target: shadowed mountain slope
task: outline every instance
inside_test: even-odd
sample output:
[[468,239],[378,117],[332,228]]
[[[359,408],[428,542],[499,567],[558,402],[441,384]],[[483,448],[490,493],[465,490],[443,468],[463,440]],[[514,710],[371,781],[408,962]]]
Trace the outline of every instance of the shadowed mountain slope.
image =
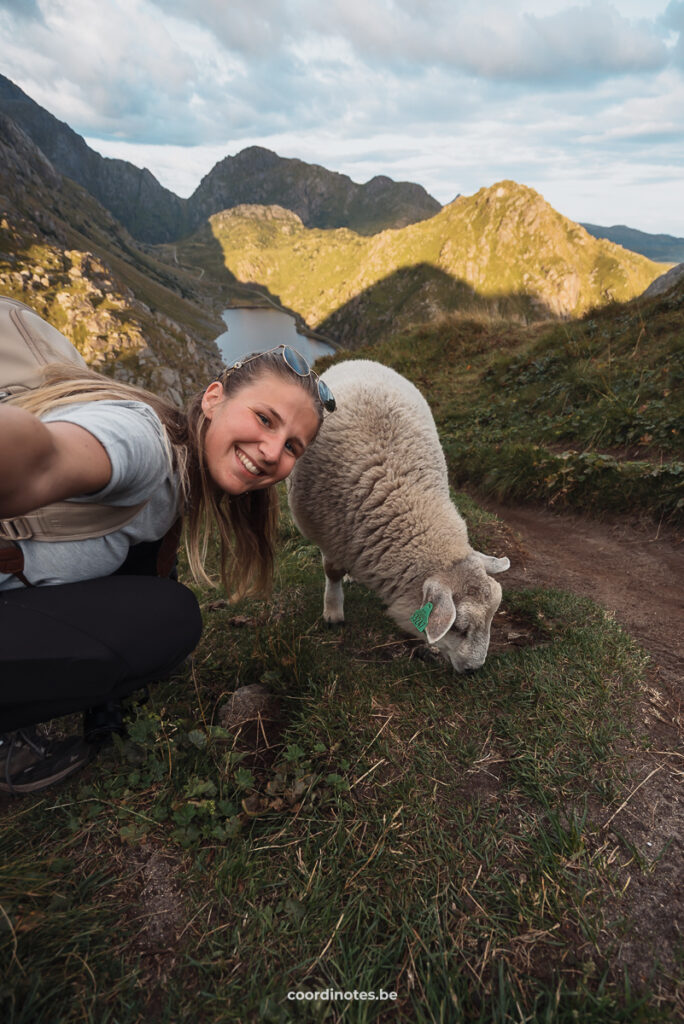
[[0,75],[0,111],[10,117],[48,158],[57,171],[81,185],[108,210],[138,239],[154,243],[172,240],[184,231],[185,202],[160,184],[148,169],[140,169],[126,161],[103,157],[88,146],[83,138],[36,103],[10,80]]
[[71,338],[93,368],[130,382],[142,384],[178,402],[207,382],[221,364],[213,339],[222,330],[220,318],[213,313],[212,295],[199,291],[196,270],[190,275],[159,260],[156,255],[141,248],[116,219],[80,186],[59,174],[39,149],[13,121],[0,113],[0,293],[22,300]]
[[264,205],[278,205],[294,212],[307,227],[328,228],[348,227],[361,234],[370,235],[388,228],[398,228],[433,216],[441,210],[441,205],[419,185],[396,181],[384,176],[376,176],[364,185],[355,184],[349,177],[297,159],[282,158],[270,150],[255,146],[219,162],[203,180],[188,201],[190,223],[197,225],[217,212],[243,204]]
[[475,309],[526,320],[579,315],[594,306],[629,299],[641,293],[664,268],[609,242],[593,239],[582,227],[559,214],[536,191],[507,180],[468,197],[461,197],[428,220],[366,238],[347,229],[326,231],[306,228],[297,215],[279,207],[240,206],[211,217],[212,229],[223,250],[227,269],[240,281],[261,284],[304,318],[309,325],[345,339],[344,344],[358,345],[373,334],[390,332],[398,310],[423,320],[453,309]]

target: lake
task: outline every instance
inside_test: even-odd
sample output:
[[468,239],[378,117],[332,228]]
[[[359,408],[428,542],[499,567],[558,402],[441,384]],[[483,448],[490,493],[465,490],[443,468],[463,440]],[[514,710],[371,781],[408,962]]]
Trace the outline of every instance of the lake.
[[234,308],[224,310],[222,317],[228,330],[215,339],[225,363],[230,365],[247,354],[269,350],[281,344],[290,345],[303,355],[311,365],[319,357],[335,352],[332,347],[324,343],[310,339],[296,331],[296,321],[289,315],[275,309],[253,308]]

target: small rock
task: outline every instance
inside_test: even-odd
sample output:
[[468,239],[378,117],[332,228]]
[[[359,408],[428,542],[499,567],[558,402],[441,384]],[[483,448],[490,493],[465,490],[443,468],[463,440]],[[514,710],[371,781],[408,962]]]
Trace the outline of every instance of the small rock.
[[248,685],[240,688],[233,693],[219,711],[218,715],[220,723],[225,729],[236,731],[246,724],[260,721],[277,721],[281,716],[280,701],[265,687],[258,683]]

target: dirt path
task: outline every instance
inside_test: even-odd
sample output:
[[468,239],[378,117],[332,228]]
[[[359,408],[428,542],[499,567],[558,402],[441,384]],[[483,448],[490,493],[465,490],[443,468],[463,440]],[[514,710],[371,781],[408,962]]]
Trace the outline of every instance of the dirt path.
[[672,699],[681,701],[684,670],[684,539],[669,529],[658,529],[655,524],[642,527],[624,520],[606,523],[571,514],[554,514],[542,508],[499,505],[478,496],[479,503],[497,514],[512,532],[507,551],[512,563],[511,569],[501,579],[503,586],[539,585],[566,590],[590,597],[615,614],[616,618],[652,656],[654,680],[659,680]]
[[[652,661],[640,707],[643,727],[651,742],[649,750],[638,745],[626,752],[625,802],[610,819],[610,832],[599,821],[611,815],[614,807],[597,809],[597,836],[613,836],[622,849],[619,883],[625,887],[622,897],[608,899],[606,920],[622,921],[612,967],[618,974],[625,967],[637,988],[650,983],[657,996],[684,1019],[684,994],[677,965],[684,934],[684,891],[680,882],[684,874],[684,798],[682,791],[684,754],[684,541],[672,531],[640,526],[626,521],[603,523],[572,514],[556,515],[541,508],[500,505],[476,496],[482,506],[496,513],[505,525],[502,550],[491,550],[492,555],[508,554],[513,566],[501,579],[504,586],[542,586],[563,589],[590,597],[615,614],[616,618],[649,653]],[[642,865],[635,864],[634,850]]]

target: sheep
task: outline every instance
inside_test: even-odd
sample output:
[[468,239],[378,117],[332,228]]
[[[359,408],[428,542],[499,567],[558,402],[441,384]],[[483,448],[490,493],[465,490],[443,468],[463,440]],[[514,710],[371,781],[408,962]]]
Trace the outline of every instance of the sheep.
[[[337,410],[326,418],[318,437],[298,461],[288,481],[288,499],[294,522],[302,534],[321,549],[325,575],[324,618],[327,623],[344,622],[342,580],[346,573],[378,594],[387,606],[388,615],[404,630],[420,637],[426,613],[425,636],[459,673],[482,667],[489,647],[491,623],[502,597],[501,585],[487,574],[508,570],[510,560],[480,554],[469,545],[466,525],[450,498],[446,463],[429,405],[414,385],[392,369],[377,362],[360,359],[339,363],[321,375],[336,397]],[[411,616],[429,601],[422,618]]]

